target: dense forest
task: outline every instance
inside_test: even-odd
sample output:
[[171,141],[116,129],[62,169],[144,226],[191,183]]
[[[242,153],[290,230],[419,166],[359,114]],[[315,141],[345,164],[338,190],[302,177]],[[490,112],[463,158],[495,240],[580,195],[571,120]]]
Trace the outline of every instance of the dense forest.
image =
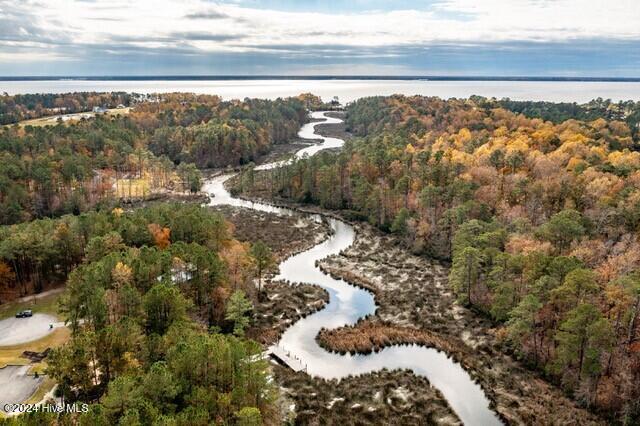
[[298,98],[279,99],[275,101],[253,99],[225,102],[214,96],[198,95],[191,102],[189,96],[177,95],[163,95],[163,102],[156,103],[150,102],[136,106],[135,111],[131,118],[149,135],[149,149],[156,155],[160,156],[164,155],[177,163],[182,161],[195,163],[199,167],[203,168],[245,164],[268,152],[272,144],[288,142],[295,137],[300,127],[308,119],[304,103]]
[[[225,102],[212,95],[168,94],[137,103],[128,115],[107,116],[44,127],[10,125],[0,130],[0,289],[0,302],[47,288],[51,284],[67,283],[61,307],[72,331],[71,341],[49,353],[47,373],[59,384],[58,391],[68,402],[90,402],[90,411],[67,420],[81,424],[257,424],[276,420],[275,393],[257,344],[243,337],[258,295],[252,279],[261,276],[271,254],[264,244],[241,244],[233,238],[233,229],[220,215],[195,205],[167,204],[127,211],[117,206],[141,189],[198,192],[202,180],[198,168],[245,165],[242,186],[265,185],[274,195],[341,211],[347,218],[365,221],[398,237],[407,250],[451,263],[449,283],[461,303],[492,320],[504,348],[547,376],[581,404],[626,425],[640,420],[640,170],[636,104],[597,100],[585,105],[520,102],[473,97],[465,100],[398,96],[365,98],[347,106],[347,128],[354,136],[340,152],[325,152],[261,174],[255,173],[250,163],[277,144],[289,141],[306,119],[306,110],[327,107],[311,94],[277,101],[251,100]],[[55,101],[37,97],[13,102],[29,110]],[[44,422],[46,415],[21,416],[19,422]]]
[[600,98],[596,99],[584,104],[570,103],[559,103],[539,101],[514,101],[509,99],[491,100],[478,97],[472,97],[478,104],[486,108],[500,107],[526,116],[530,118],[540,118],[546,121],[551,121],[557,124],[570,119],[574,119],[582,121],[591,121],[601,118],[611,121],[617,120],[625,122],[631,131],[636,142],[640,139],[640,102],[626,101],[614,102]]
[[[57,392],[67,402],[86,402],[91,404],[88,413],[77,416],[74,424],[99,425],[122,424],[168,424],[189,425],[226,424],[255,425],[274,417],[274,390],[267,380],[267,363],[256,356],[262,350],[257,343],[243,339],[256,291],[252,281],[264,257],[257,253],[266,249],[257,244],[256,250],[233,239],[232,229],[222,216],[203,207],[167,203],[130,212],[115,209],[111,212],[94,212],[54,219],[44,219],[3,229],[1,265],[7,271],[7,262],[18,267],[19,275],[35,272],[68,274],[67,290],[61,303],[61,310],[72,331],[71,341],[52,350],[47,359],[47,372],[59,385]],[[32,238],[34,233],[54,235],[48,252],[35,247],[17,248],[11,242]],[[20,421],[42,424],[48,415],[40,413],[32,417],[22,416]],[[49,245],[48,240],[40,238],[36,244]],[[247,266],[241,269],[233,267],[237,261]]]
[[[223,102],[219,97],[184,94],[166,94],[137,102],[129,114],[97,117],[48,126],[12,125],[0,129],[0,283],[0,303],[66,283],[60,311],[72,331],[70,341],[48,352],[46,373],[58,384],[56,392],[66,403],[83,402],[91,404],[88,413],[62,415],[42,413],[21,416],[14,421],[19,424],[202,424],[258,425],[276,419],[275,388],[267,379],[267,363],[260,358],[261,345],[243,337],[259,294],[253,282],[271,262],[271,251],[264,243],[242,244],[233,238],[233,227],[219,214],[193,204],[158,203],[151,207],[124,210],[124,202],[153,191],[199,192],[202,180],[198,167],[226,167],[246,163],[269,151],[273,144],[290,141],[307,118],[304,102],[296,98],[272,101],[254,100]],[[54,110],[58,113],[81,110],[93,103],[128,102],[118,94],[95,95],[71,94],[60,97],[43,95],[2,98],[11,111],[29,111],[16,120],[54,112],[42,108],[59,108],[57,99],[75,100],[79,105]]]
[[[225,102],[214,96],[183,94],[168,94],[138,104],[127,116],[100,116],[75,123],[62,123],[52,126],[6,126],[0,130],[0,224],[12,224],[36,218],[56,216],[67,213],[78,213],[103,204],[111,205],[114,199],[145,195],[158,190],[178,190],[181,185],[185,190],[198,191],[199,179],[194,167],[216,167],[233,166],[250,162],[267,152],[272,144],[285,142],[294,137],[307,116],[303,101],[295,98],[274,101],[250,100]],[[82,94],[70,94],[69,98],[93,99]],[[11,97],[29,105],[30,97]],[[44,102],[49,98],[44,95],[34,95],[34,99]],[[100,96],[120,100],[120,94],[110,94]]]
[[[398,235],[410,251],[451,261],[450,284],[462,303],[495,321],[506,348],[562,386],[578,402],[628,424],[640,420],[640,185],[640,159],[629,123],[596,115],[589,120],[563,119],[563,114],[580,117],[582,112],[566,112],[565,107],[495,102],[480,98],[445,101],[437,98],[393,96],[360,99],[347,108],[347,128],[356,136],[338,153],[325,152],[269,172],[264,178],[273,195],[341,210],[348,218],[365,220],[386,231]],[[551,122],[535,117],[535,108],[563,111]],[[250,169],[243,175],[243,184],[261,184]]]

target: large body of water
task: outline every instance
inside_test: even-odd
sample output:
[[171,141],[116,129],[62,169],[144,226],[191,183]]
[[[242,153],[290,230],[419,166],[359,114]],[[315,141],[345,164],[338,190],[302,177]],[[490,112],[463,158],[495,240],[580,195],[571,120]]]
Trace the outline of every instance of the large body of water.
[[[440,351],[416,345],[393,345],[370,355],[342,355],[326,351],[317,344],[316,337],[321,328],[332,329],[356,323],[360,318],[376,313],[376,306],[373,294],[322,272],[316,265],[317,261],[331,255],[339,253],[353,244],[355,237],[354,228],[345,222],[328,218],[333,234],[323,242],[282,262],[279,266],[279,274],[275,279],[288,281],[292,283],[310,283],[320,286],[329,292],[329,302],[323,309],[298,321],[286,330],[277,345],[305,364],[309,374],[327,379],[342,378],[352,375],[363,374],[384,369],[410,369],[416,374],[428,378],[431,384],[440,390],[450,405],[465,425],[477,425],[488,426],[501,424],[495,413],[489,408],[489,402],[481,388],[459,364]],[[304,214],[290,209],[233,198],[224,187],[224,182],[234,175],[228,174],[214,178],[205,184],[204,190],[212,196],[211,205],[226,204],[287,215]],[[315,133],[315,126],[319,123],[308,123],[299,132],[300,137],[312,139],[322,139],[323,143],[302,149],[296,155],[312,155],[324,148],[342,146],[342,139],[321,137]],[[334,122],[341,120],[328,118],[321,112],[315,112],[312,117]],[[279,167],[280,163],[265,164],[264,168]],[[315,219],[319,219],[319,215],[309,215]]]
[[328,100],[337,95],[343,104],[365,96],[400,94],[436,96],[443,98],[466,98],[472,95],[501,98],[507,97],[516,100],[538,100],[558,102],[572,102],[583,103],[599,97],[604,99],[640,101],[640,82],[561,81],[446,81],[412,80],[297,80],[75,80],[0,81],[0,93],[5,92],[12,94],[39,93],[62,93],[82,91],[121,91],[141,93],[188,92],[219,95],[226,99],[242,99],[246,97],[274,99],[278,97],[294,96],[307,91]]

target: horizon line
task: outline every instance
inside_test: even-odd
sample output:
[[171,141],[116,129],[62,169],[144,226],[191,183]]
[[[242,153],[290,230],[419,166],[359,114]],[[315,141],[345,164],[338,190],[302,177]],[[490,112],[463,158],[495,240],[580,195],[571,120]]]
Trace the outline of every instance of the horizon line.
[[84,75],[0,76],[0,81],[41,81],[80,80],[95,81],[99,80],[128,81],[163,80],[185,80],[204,81],[209,80],[213,81],[238,80],[379,80],[421,80],[444,81],[552,81],[599,82],[640,82],[640,77],[624,77],[562,76],[500,76],[480,75],[458,76],[436,75],[306,75],[285,75],[275,74],[253,75],[209,75],[171,74],[169,75]]

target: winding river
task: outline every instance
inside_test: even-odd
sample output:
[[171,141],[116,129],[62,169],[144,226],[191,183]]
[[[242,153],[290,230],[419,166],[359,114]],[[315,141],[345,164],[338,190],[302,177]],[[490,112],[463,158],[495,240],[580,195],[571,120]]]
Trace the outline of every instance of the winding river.
[[[328,379],[339,379],[352,375],[363,374],[384,369],[410,369],[414,374],[426,377],[444,396],[449,404],[465,425],[501,425],[500,420],[489,407],[489,401],[480,387],[460,365],[438,350],[415,345],[396,345],[368,355],[343,355],[329,352],[320,347],[315,339],[321,328],[331,329],[356,323],[359,318],[375,313],[377,307],[372,293],[325,274],[316,265],[316,261],[340,252],[354,243],[355,233],[353,227],[346,223],[332,218],[327,218],[333,231],[331,237],[310,249],[288,258],[279,265],[279,274],[275,279],[298,283],[302,282],[319,285],[330,293],[329,303],[321,310],[298,321],[285,331],[278,345],[297,357],[306,365],[308,374]],[[234,175],[226,174],[212,179],[205,184],[205,189],[212,197],[211,205],[226,204],[286,215],[306,214],[289,209],[233,198],[224,187],[224,182]],[[323,149],[339,147],[345,142],[340,139],[321,136],[315,133],[315,125],[322,123],[340,123],[340,119],[327,117],[324,112],[313,112],[312,118],[325,120],[304,125],[299,133],[300,138],[322,140],[322,143],[309,146],[297,152],[296,156],[312,155]],[[282,166],[286,161],[264,164],[260,169],[267,169]],[[318,221],[319,215],[309,215]]]

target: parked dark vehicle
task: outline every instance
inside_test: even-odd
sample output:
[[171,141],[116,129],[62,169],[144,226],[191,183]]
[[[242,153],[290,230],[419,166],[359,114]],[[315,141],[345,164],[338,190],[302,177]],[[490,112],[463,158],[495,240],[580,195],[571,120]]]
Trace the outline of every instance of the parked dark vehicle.
[[32,310],[24,310],[17,313],[16,313],[15,317],[18,318],[23,318],[32,317],[33,313],[32,314]]

